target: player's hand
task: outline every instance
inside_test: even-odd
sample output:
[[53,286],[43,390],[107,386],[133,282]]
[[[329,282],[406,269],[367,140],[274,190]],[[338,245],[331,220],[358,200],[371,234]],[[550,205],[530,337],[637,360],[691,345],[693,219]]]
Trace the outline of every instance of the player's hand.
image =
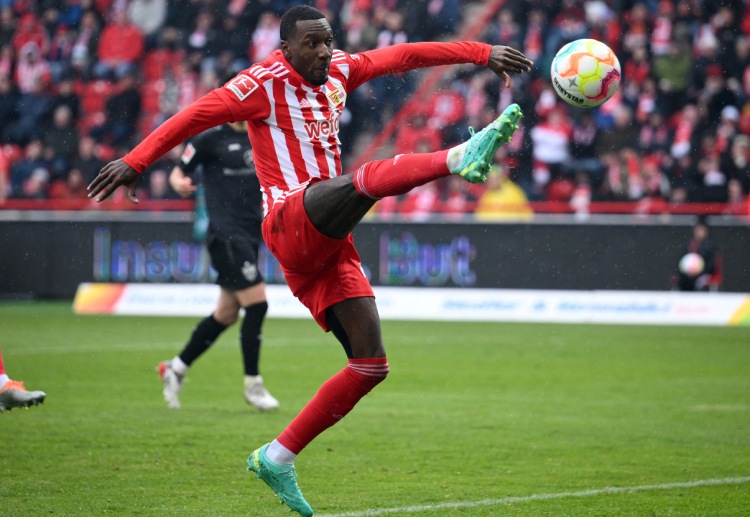
[[530,60],[521,52],[511,47],[500,45],[494,45],[491,49],[488,66],[494,73],[505,80],[505,88],[511,87],[511,79],[509,73],[518,73],[529,72],[534,63]]
[[188,176],[175,174],[171,174],[169,179],[170,185],[173,189],[176,192],[183,198],[187,198],[195,192],[197,188],[192,182],[192,178]]
[[96,177],[87,188],[89,198],[96,197],[96,202],[101,202],[112,194],[119,186],[124,185],[127,189],[127,196],[130,201],[137,204],[138,200],[136,196],[136,187],[140,179],[141,175],[121,159],[119,159],[109,163],[103,167]]

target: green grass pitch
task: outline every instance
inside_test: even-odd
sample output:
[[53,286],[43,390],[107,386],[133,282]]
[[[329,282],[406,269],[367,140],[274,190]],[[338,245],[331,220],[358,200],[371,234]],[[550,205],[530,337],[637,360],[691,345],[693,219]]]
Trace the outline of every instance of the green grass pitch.
[[[750,328],[730,328],[480,323],[387,322],[382,323],[392,374],[342,422],[319,437],[296,461],[301,488],[319,516],[714,516],[750,516]],[[264,484],[246,470],[245,458],[254,448],[274,438],[327,378],[346,364],[341,346],[309,320],[267,320],[261,369],[268,387],[283,405],[276,413],[260,414],[244,403],[237,326],[231,328],[191,370],[182,395],[182,410],[167,410],[155,366],[179,351],[198,318],[76,316],[67,302],[0,303],[0,342],[9,376],[48,393],[46,404],[27,410],[15,410],[0,415],[0,516],[291,516]]]

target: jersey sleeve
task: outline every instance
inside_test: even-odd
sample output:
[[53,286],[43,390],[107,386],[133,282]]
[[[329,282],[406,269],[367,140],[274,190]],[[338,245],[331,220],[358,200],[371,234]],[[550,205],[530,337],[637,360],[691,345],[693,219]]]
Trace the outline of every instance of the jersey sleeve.
[[216,126],[229,122],[262,118],[266,118],[271,111],[264,89],[260,87],[260,82],[243,71],[223,86],[214,90],[197,100],[163,123],[123,158],[125,162],[139,172],[141,172],[169,150],[190,137]]
[[350,55],[350,74],[346,90],[351,91],[373,78],[383,75],[404,72],[410,70],[434,66],[469,63],[484,66],[488,65],[491,48],[489,44],[474,42],[424,42],[400,44]]
[[215,90],[214,90],[197,100],[170,118],[158,127],[124,157],[123,161],[139,172],[141,172],[172,148],[190,137],[210,128],[233,120],[232,112]]

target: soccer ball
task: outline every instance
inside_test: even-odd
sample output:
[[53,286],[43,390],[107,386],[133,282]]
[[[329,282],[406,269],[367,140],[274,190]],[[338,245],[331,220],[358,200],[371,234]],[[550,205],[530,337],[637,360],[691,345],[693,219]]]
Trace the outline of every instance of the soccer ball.
[[592,108],[600,105],[611,97],[618,88],[621,77],[621,72],[619,60],[612,50],[602,42],[592,39],[579,39],[567,44],[560,49],[552,61],[551,70],[551,79],[555,92],[568,104],[579,107]]
[[696,277],[703,272],[705,266],[703,257],[697,253],[688,253],[682,257],[679,263],[679,269],[684,274],[691,277]]

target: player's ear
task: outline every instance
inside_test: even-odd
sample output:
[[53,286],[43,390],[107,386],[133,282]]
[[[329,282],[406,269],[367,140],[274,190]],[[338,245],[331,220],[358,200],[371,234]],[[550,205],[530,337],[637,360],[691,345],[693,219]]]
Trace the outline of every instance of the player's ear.
[[289,42],[285,40],[281,40],[280,44],[280,48],[284,56],[288,61],[291,57],[291,51],[290,47]]

